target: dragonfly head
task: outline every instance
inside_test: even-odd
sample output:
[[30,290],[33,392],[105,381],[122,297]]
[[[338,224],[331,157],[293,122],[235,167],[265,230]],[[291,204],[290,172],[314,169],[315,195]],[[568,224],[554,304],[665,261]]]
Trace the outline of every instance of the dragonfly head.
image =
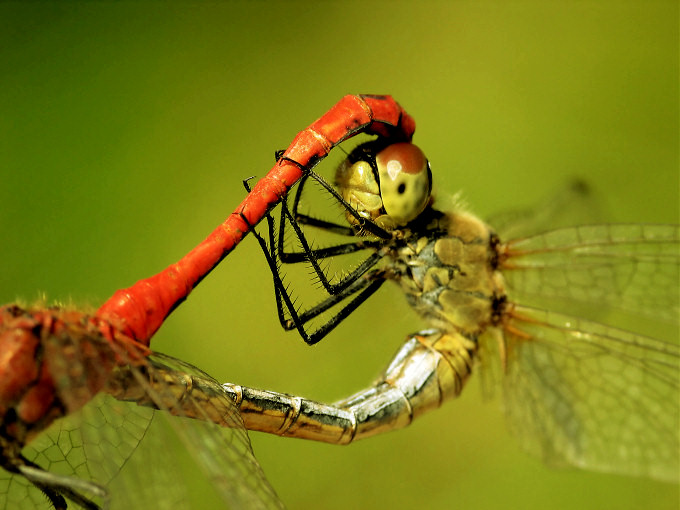
[[[432,177],[429,162],[421,150],[411,143],[398,143],[385,146],[376,146],[376,141],[361,145],[341,164],[336,173],[335,183],[343,197],[356,211],[362,217],[373,221],[384,229],[389,230],[404,226],[417,218],[431,201]],[[359,221],[349,212],[347,216],[349,222],[356,225]]]

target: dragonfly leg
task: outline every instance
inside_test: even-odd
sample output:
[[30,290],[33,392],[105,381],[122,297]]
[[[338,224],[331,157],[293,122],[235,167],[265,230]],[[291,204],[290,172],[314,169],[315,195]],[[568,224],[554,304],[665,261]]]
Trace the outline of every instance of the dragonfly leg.
[[[308,177],[311,175],[327,189],[339,203],[349,211],[356,213],[333,188],[328,185],[322,177],[312,172],[302,178],[294,199],[293,210],[289,209],[286,196],[282,198],[279,228],[277,258],[283,263],[290,263],[309,262],[319,281],[327,292],[331,295],[340,293],[381,260],[382,255],[374,252],[336,283],[332,283],[319,264],[319,260],[339,255],[347,254],[369,249],[377,249],[384,244],[384,239],[391,239],[391,234],[375,225],[379,232],[377,236],[382,239],[358,239],[352,242],[344,243],[326,248],[313,249],[301,227],[302,224],[345,235],[354,236],[356,232],[351,228],[297,213],[300,196]],[[303,252],[287,252],[284,245],[286,236],[285,229],[287,224],[291,226]],[[270,224],[270,238],[274,238],[272,228]],[[356,221],[370,222],[361,217]]]
[[371,386],[342,401],[328,405],[292,395],[254,389],[231,384],[224,384],[223,388],[232,398],[239,408],[246,428],[286,436],[339,444],[345,444],[360,439],[407,426],[418,416],[441,405],[446,400],[458,395],[471,372],[472,361],[476,348],[476,341],[457,334],[443,333],[435,329],[410,336],[378,381]]
[[[68,476],[60,475],[46,471],[24,459],[26,463],[18,467],[19,472],[23,475],[45,494],[55,508],[55,510],[68,509],[64,497],[72,501],[81,507],[86,510],[101,510],[101,507],[77,491],[90,493],[101,498],[107,503],[108,501],[108,491],[102,486],[95,483]],[[105,504],[104,509],[108,506]]]
[[[317,260],[369,249],[378,249],[385,242],[381,240],[359,239],[355,241],[314,250],[310,245],[301,229],[300,225],[304,225],[350,237],[355,236],[355,230],[345,225],[341,225],[302,214],[297,211],[301,191],[310,175],[306,174],[301,179],[294,202],[293,211],[289,209],[286,196],[281,198],[282,205],[279,225],[278,248],[277,257],[283,263],[290,264],[304,262],[310,262],[320,281],[330,295],[341,291],[372,267],[377,261],[376,256],[369,257],[354,270],[337,283],[332,284],[319,265]],[[285,236],[285,225],[288,223],[292,225],[296,237],[303,248],[303,252],[291,251],[286,251],[284,244]],[[252,191],[249,182],[250,178],[244,180],[243,184],[247,192]],[[274,238],[272,226],[269,226],[270,237]],[[248,223],[247,219],[243,217],[244,222]],[[255,225],[249,225],[252,229]]]
[[68,476],[60,475],[46,471],[36,464],[30,461],[19,453],[19,446],[9,438],[0,435],[0,463],[5,470],[23,476],[45,495],[55,510],[67,510],[66,498],[87,510],[101,510],[99,506],[78,491],[87,492],[99,497],[106,502],[108,498],[108,494],[105,488],[95,483]]
[[[253,228],[253,233],[261,247],[273,276],[279,321],[285,330],[297,329],[305,342],[310,345],[317,343],[354,311],[384,283],[385,279],[382,271],[376,270],[363,274],[361,278],[353,282],[341,292],[332,295],[315,306],[303,312],[298,312],[288,291],[282,280],[276,252],[276,247],[273,218],[268,214],[266,218],[268,224],[269,244]],[[356,295],[330,319],[311,333],[305,330],[304,324],[314,318],[353,295]],[[286,309],[291,318],[286,318]],[[380,257],[375,257],[377,262]]]

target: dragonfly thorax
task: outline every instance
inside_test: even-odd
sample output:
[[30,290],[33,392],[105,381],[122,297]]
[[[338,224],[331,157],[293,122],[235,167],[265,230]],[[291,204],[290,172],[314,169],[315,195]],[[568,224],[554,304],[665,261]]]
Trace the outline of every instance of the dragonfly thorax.
[[416,239],[398,250],[396,263],[403,267],[399,281],[410,303],[425,319],[440,329],[471,334],[480,333],[492,323],[495,300],[505,292],[502,276],[493,266],[494,250],[491,241],[491,231],[485,224],[471,214],[456,213],[442,216]]

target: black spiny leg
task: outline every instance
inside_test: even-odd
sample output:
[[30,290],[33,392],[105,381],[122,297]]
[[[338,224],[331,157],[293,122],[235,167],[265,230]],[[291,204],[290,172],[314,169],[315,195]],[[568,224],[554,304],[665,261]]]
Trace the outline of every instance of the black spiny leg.
[[18,467],[21,474],[25,476],[28,480],[45,494],[57,510],[68,509],[64,497],[72,501],[86,510],[101,510],[101,507],[77,491],[85,491],[96,495],[106,500],[108,497],[108,493],[105,488],[97,484],[76,478],[67,476],[59,475],[47,471],[21,457],[27,463]]
[[101,507],[80,493],[84,491],[93,494],[106,500],[108,496],[106,489],[97,484],[72,477],[51,473],[25,458],[19,451],[19,447],[12,440],[0,435],[0,466],[16,476],[23,476],[45,495],[55,510],[68,510],[67,499],[87,510],[101,510]]
[[[272,273],[279,320],[285,330],[297,329],[304,341],[310,345],[315,344],[331,331],[381,286],[384,281],[382,270],[367,271],[382,258],[374,254],[366,259],[357,270],[343,281],[342,286],[335,287],[332,295],[329,291],[329,297],[304,312],[298,312],[282,279],[280,265],[280,255],[277,250],[275,223],[269,212],[266,217],[268,228],[268,243],[253,227],[252,231],[259,243]],[[354,295],[357,295],[328,321],[309,334],[304,327],[305,323]],[[306,261],[312,262],[316,272],[326,278],[318,263],[315,251],[310,249],[303,232],[298,225],[296,233],[306,251],[300,254],[299,262]],[[367,247],[360,244],[360,248],[342,248],[338,251],[331,248],[318,251],[329,256],[356,251]],[[282,210],[281,217],[283,222],[289,220],[296,226],[284,196],[281,203]],[[246,190],[251,191],[246,179],[244,183]],[[286,318],[286,310],[291,317]],[[356,246],[355,242],[347,246]]]
[[[281,324],[286,330],[297,329],[305,342],[310,345],[317,343],[331,331],[379,288],[385,281],[380,270],[375,270],[364,274],[342,290],[342,291],[330,296],[313,307],[301,313],[297,311],[288,291],[281,277],[279,263],[277,258],[273,219],[269,213],[266,217],[268,225],[269,237],[269,245],[253,228],[253,234],[257,239],[261,247],[273,276],[279,319]],[[356,294],[358,294],[335,315],[325,323],[310,334],[305,330],[304,324],[339,303]],[[285,318],[285,309],[290,315],[290,319]]]

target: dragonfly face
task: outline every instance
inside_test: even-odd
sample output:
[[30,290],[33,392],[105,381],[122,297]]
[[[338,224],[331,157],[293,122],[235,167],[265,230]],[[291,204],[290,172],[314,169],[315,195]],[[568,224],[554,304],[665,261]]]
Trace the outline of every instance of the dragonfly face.
[[[432,177],[429,163],[421,150],[416,145],[404,142],[389,145],[381,149],[378,144],[366,144],[359,147],[339,166],[335,176],[335,183],[344,199],[361,217],[372,221],[385,230],[390,230],[407,224],[417,218],[429,203],[432,186]],[[357,221],[354,215],[347,214],[348,222],[356,225]]]

